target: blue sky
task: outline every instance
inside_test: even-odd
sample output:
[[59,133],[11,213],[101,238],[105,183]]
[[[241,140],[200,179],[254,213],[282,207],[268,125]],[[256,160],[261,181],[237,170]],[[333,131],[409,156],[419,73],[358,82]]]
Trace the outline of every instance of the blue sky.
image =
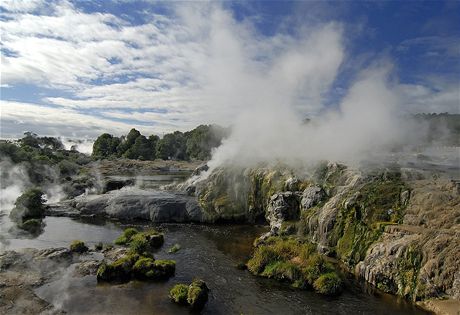
[[[42,134],[93,138],[104,131],[123,135],[133,126],[147,134],[190,129],[201,123],[217,123],[229,126],[247,107],[275,102],[294,109],[299,117],[313,116],[335,109],[340,110],[342,102],[362,73],[375,68],[383,69],[385,83],[397,97],[400,113],[435,112],[460,112],[460,100],[460,1],[283,1],[167,2],[139,1],[5,1],[1,3],[2,56],[1,85],[2,137],[18,136],[27,130]],[[269,98],[266,91],[273,91]]]

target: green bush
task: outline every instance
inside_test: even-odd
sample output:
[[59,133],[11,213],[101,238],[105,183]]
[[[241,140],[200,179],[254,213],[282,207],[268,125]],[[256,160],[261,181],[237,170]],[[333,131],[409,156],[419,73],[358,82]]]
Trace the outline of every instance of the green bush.
[[40,219],[44,217],[45,211],[43,193],[40,189],[36,188],[32,188],[27,190],[20,196],[19,196],[15,202],[15,206],[10,213],[10,217],[15,223],[21,224],[26,221],[30,219]]

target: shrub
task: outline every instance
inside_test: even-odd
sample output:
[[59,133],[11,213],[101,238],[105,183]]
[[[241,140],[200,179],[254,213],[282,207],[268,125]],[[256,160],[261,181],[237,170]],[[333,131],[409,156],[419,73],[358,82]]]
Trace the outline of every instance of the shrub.
[[20,224],[30,219],[40,219],[44,217],[45,208],[44,204],[43,193],[40,189],[36,188],[26,190],[21,196],[19,196],[15,202],[15,206],[10,213],[10,218],[16,223]]

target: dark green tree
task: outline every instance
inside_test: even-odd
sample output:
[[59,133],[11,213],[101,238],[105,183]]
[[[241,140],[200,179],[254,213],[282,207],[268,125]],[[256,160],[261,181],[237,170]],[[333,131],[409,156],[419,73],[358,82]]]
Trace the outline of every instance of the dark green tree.
[[159,140],[157,147],[157,157],[165,160],[169,159],[182,160],[186,160],[188,159],[186,151],[186,138],[184,134],[179,131],[175,131],[174,133],[166,134],[163,138]]
[[10,213],[10,218],[15,222],[21,224],[30,219],[38,219],[43,217],[45,211],[43,193],[40,189],[36,188],[31,188],[18,197],[15,203],[15,206]]
[[124,157],[132,159],[149,160],[155,159],[154,158],[155,154],[154,149],[154,147],[152,147],[151,143],[145,136],[141,135],[141,136],[137,137],[133,145],[125,152]]
[[97,159],[107,158],[116,155],[117,151],[117,147],[119,142],[119,138],[115,138],[111,135],[107,133],[103,134],[97,138],[93,145],[93,149],[92,156]]

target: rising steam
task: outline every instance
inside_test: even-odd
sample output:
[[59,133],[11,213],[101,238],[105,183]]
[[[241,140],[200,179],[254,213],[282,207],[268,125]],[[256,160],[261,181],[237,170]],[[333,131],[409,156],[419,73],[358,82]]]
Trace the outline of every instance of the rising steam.
[[[387,152],[396,145],[402,144],[410,134],[409,125],[401,123],[402,109],[398,82],[393,79],[393,64],[385,57],[364,68],[356,70],[355,79],[343,96],[332,105],[326,101],[326,95],[336,88],[334,84],[343,70],[350,62],[344,43],[346,39],[343,27],[337,23],[328,23],[307,27],[301,27],[299,32],[293,35],[279,34],[272,37],[265,37],[255,34],[251,25],[247,23],[238,23],[223,9],[214,7],[210,12],[206,12],[207,19],[199,25],[189,23],[188,27],[207,36],[205,41],[209,52],[205,66],[197,67],[196,76],[200,78],[205,106],[209,106],[209,112],[217,113],[211,118],[215,121],[232,126],[232,134],[214,153],[210,162],[208,174],[216,167],[225,163],[246,167],[262,162],[282,162],[292,166],[320,160],[331,160],[357,164],[368,157],[370,153]],[[184,10],[185,21],[197,21],[196,17]],[[313,118],[311,122],[305,123],[306,116]]]

